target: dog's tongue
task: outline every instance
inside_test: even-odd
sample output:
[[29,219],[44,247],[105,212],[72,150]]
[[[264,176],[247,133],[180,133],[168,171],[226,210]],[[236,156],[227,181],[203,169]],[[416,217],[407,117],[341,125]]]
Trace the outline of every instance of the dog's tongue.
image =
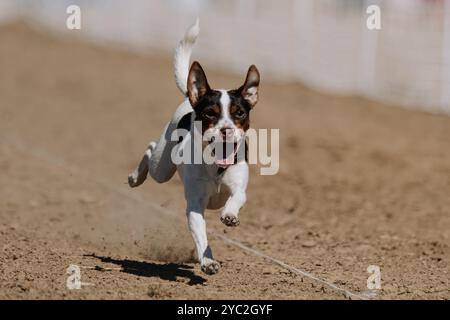
[[224,143],[223,146],[223,150],[217,150],[215,153],[215,163],[220,167],[227,167],[234,164],[235,158],[235,156],[237,152],[237,147],[238,146],[233,143]]

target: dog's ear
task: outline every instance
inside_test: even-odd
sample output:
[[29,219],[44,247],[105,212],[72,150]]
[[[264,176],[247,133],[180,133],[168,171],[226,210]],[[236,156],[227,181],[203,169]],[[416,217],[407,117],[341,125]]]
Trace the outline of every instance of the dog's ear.
[[188,77],[187,85],[188,97],[191,104],[194,109],[198,102],[210,89],[207,80],[206,76],[200,64],[196,61],[194,61],[190,69]]
[[251,65],[248,70],[246,78],[244,85],[240,88],[241,93],[244,98],[250,105],[253,108],[256,104],[258,100],[258,92],[259,88],[260,76],[259,72],[255,65]]

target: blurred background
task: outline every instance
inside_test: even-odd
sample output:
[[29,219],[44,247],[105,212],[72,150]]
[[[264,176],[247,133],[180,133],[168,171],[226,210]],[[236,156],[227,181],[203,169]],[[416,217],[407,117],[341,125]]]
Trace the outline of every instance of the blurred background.
[[[200,38],[195,49],[195,57],[218,69],[240,73],[253,62],[264,70],[264,77],[283,82],[300,81],[313,88],[336,94],[359,95],[404,106],[432,111],[450,112],[450,1],[440,0],[294,0],[272,1],[244,0],[134,0],[131,5],[128,1],[114,0],[59,0],[0,0],[0,21],[4,22],[19,17],[56,33],[70,32],[97,43],[124,47],[130,50],[171,52],[187,26],[191,24],[197,15],[201,17],[201,29]],[[81,7],[82,27],[80,31],[70,31],[65,28],[66,8],[73,3]],[[366,9],[371,3],[381,7],[381,30],[368,30],[366,26],[367,14]]]

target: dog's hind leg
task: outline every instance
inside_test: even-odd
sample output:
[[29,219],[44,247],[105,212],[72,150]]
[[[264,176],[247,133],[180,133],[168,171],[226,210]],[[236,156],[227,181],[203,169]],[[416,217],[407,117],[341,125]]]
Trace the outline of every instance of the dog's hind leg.
[[149,174],[157,183],[162,183],[170,180],[176,172],[176,167],[171,158],[172,149],[177,145],[178,141],[171,141],[172,133],[177,129],[179,121],[187,114],[192,112],[192,109],[187,98],[177,109],[171,120],[165,127],[157,143],[152,142],[147,149],[139,165],[134,172],[129,175],[128,180],[130,187],[136,187],[143,183]]
[[149,169],[149,161],[156,144],[155,142],[151,142],[146,150],[142,159],[139,164],[136,168],[128,177],[128,182],[131,188],[132,187],[136,187],[142,184],[146,179],[148,175]]
[[157,143],[153,142],[150,143],[141,161],[137,167],[128,177],[128,182],[131,187],[136,187],[142,184],[146,179],[149,174],[156,182],[161,183],[170,180],[176,171],[176,167],[173,163],[171,157],[171,150],[176,144],[176,142],[170,141],[170,136],[177,124],[169,123],[166,127]]
[[148,170],[149,174],[155,181],[159,183],[163,183],[168,181],[172,178],[176,171],[176,166],[173,162],[171,156],[172,150],[176,145],[178,141],[170,141],[172,133],[176,128],[176,123],[170,122],[165,128],[158,142],[152,150],[151,156],[149,160],[149,165]]

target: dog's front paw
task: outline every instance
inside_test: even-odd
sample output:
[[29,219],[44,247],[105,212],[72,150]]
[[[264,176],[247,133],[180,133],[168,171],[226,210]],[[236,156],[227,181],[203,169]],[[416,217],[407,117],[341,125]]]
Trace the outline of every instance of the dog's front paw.
[[231,227],[235,227],[239,225],[240,223],[239,219],[237,216],[230,214],[222,214],[221,218],[220,218],[222,222],[223,223],[227,226]]
[[220,268],[220,264],[216,261],[205,257],[201,263],[201,270],[205,273],[209,275],[217,274]]

